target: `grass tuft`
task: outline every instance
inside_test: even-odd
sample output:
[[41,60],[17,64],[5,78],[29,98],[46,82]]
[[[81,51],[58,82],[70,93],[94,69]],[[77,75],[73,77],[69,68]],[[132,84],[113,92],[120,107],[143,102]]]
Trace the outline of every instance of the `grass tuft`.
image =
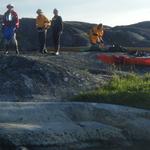
[[134,74],[132,75],[122,76],[114,75],[111,81],[106,85],[90,92],[82,93],[77,96],[73,98],[73,100],[85,102],[92,102],[105,103],[118,104],[123,105],[136,107],[141,108],[150,109],[150,74],[146,74],[143,76],[142,77]]

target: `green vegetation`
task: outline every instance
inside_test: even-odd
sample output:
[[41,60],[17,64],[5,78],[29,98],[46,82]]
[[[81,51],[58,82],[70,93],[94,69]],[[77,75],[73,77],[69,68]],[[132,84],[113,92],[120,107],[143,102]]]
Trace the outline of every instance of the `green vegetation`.
[[122,76],[114,75],[111,81],[106,85],[102,87],[97,89],[90,92],[85,93],[81,93],[81,94],[73,98],[75,100],[80,101],[104,103],[120,104],[123,105],[132,106],[142,108],[150,109],[150,74],[146,74],[143,76],[142,77],[134,74],[133,75],[129,75],[124,77]]

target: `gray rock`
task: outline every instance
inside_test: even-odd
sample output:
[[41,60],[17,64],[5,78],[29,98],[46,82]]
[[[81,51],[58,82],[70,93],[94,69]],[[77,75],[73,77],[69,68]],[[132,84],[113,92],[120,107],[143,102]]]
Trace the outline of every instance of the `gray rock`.
[[[7,56],[0,56],[0,101],[29,101],[33,100],[40,101],[57,101],[57,100],[69,98],[83,90],[87,90],[88,87],[91,88],[99,82],[91,75],[86,74],[86,77],[81,71],[76,68],[76,65],[71,65],[73,60],[68,60],[68,62],[63,62],[66,61],[63,56],[58,57],[58,63],[55,57],[50,55],[46,57],[44,56],[40,56],[33,54],[35,55],[28,56],[30,55],[16,56],[11,55]],[[80,76],[76,77],[77,76],[72,73],[74,69]],[[80,83],[82,86],[81,88]],[[65,65],[62,64],[65,63]]]
[[[105,33],[104,38],[105,43],[109,45],[112,44],[116,44],[116,43],[126,47],[150,47],[150,23],[149,21],[142,22],[135,24],[126,26],[122,26],[110,27],[106,26],[107,29]],[[64,22],[64,29],[63,34],[61,40],[61,45],[64,47],[72,47],[89,46],[90,44],[88,35],[90,30],[95,24],[86,23],[82,22],[76,22],[70,21],[68,22]],[[19,43],[20,49],[25,50],[32,51],[30,50],[35,50],[39,49],[38,37],[35,25],[35,19],[29,18],[22,18],[20,21],[20,27],[18,31],[17,30],[17,35]],[[53,46],[51,29],[49,29],[48,32],[47,43],[48,47],[52,47]],[[1,32],[0,35],[0,47],[1,49],[3,44]],[[1,16],[0,18],[0,23],[1,21]],[[1,31],[1,26],[0,29]]]
[[44,150],[49,148],[58,150],[61,149],[67,150],[71,149],[75,150],[82,149],[86,150],[88,149],[99,150],[100,148],[104,150],[131,149],[142,150],[140,149],[148,150],[150,143],[150,111],[114,105],[90,103],[33,103],[0,103],[0,147],[5,146],[5,147],[10,146],[18,147],[23,145],[30,149],[38,149]]

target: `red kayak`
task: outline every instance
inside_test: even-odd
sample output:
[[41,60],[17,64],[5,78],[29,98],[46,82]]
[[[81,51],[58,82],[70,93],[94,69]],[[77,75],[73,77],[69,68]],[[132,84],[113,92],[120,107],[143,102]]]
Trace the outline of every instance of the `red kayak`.
[[150,66],[150,57],[131,57],[126,55],[122,55],[118,56],[114,55],[100,54],[102,55],[99,55],[98,54],[97,59],[105,63],[110,64],[123,64],[138,65],[143,65]]

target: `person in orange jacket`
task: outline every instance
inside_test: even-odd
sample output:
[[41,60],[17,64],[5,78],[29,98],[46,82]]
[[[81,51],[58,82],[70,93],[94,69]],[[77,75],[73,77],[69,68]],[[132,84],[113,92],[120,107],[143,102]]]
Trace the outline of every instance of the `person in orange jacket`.
[[39,40],[40,50],[41,53],[47,53],[46,42],[47,34],[47,30],[50,26],[50,21],[48,19],[43,13],[41,9],[38,9],[36,13],[37,13],[38,17],[37,15],[36,22],[36,26],[38,33]]
[[104,37],[104,29],[102,24],[101,24],[94,26],[90,31],[90,37],[89,35],[91,46],[92,44],[91,48],[93,49],[97,49],[104,48],[103,35]]

